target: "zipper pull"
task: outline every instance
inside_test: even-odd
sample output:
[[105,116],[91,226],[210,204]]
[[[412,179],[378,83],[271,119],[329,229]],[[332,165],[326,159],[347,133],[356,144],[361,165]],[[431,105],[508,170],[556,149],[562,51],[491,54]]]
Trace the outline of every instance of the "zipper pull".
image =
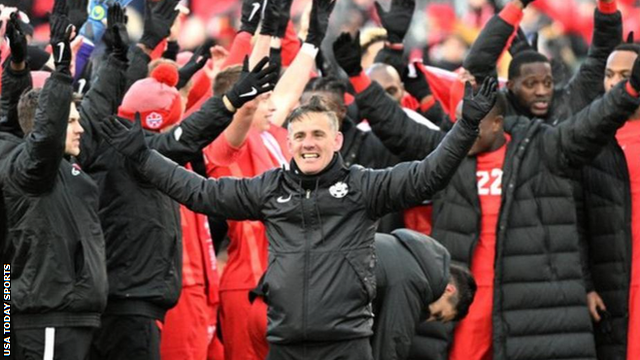
[[311,190],[306,190],[306,198],[309,199],[310,197]]

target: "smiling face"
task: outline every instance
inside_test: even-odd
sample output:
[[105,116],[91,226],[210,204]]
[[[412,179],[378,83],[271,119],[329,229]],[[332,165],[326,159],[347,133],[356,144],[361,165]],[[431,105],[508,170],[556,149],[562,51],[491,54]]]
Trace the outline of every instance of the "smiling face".
[[343,135],[337,130],[337,126],[328,114],[323,112],[307,112],[289,123],[288,136],[288,146],[290,151],[297,166],[304,174],[309,175],[317,174],[326,168],[333,158],[335,152],[339,151],[343,142]]
[[80,123],[80,116],[78,112],[74,103],[71,103],[71,107],[68,122],[66,139],[65,144],[65,154],[73,156],[78,156],[80,153],[80,142],[81,136],[84,131]]
[[545,117],[548,113],[554,90],[553,85],[553,78],[550,64],[543,62],[533,62],[521,65],[520,71],[520,75],[514,79],[510,79],[507,86],[514,94],[522,106],[529,110],[534,116]]
[[610,91],[611,89],[621,81],[628,79],[631,75],[634,63],[638,56],[635,52],[629,51],[613,51],[610,55],[607,61],[605,73],[604,87],[606,92]]

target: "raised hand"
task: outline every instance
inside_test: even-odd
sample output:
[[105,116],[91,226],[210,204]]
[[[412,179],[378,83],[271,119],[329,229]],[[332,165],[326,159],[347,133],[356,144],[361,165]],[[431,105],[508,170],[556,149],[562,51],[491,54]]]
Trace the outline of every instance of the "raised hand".
[[108,8],[107,25],[108,28],[103,37],[103,40],[106,46],[106,50],[114,55],[114,57],[122,61],[127,61],[127,56],[129,44],[129,38],[126,26],[127,18],[124,10],[118,3],[114,3]]
[[308,33],[305,42],[312,44],[316,47],[319,48],[325,36],[328,26],[330,16],[336,2],[335,0],[313,0],[312,8],[310,16]]
[[144,21],[144,27],[143,34],[139,42],[144,45],[147,49],[152,50],[164,39],[169,36],[173,24],[179,13],[176,9],[178,2],[177,0],[162,0],[156,3],[152,6],[150,0],[147,0]]
[[135,121],[131,127],[131,121],[115,116],[111,116],[100,123],[101,132],[106,142],[116,149],[119,153],[132,160],[138,162],[142,162],[149,149],[145,141],[145,138],[141,123],[140,114],[136,112]]
[[88,8],[88,0],[67,0],[68,14],[69,19],[71,23],[76,29],[80,29],[87,20],[88,16],[87,10]]
[[260,32],[261,35],[274,36],[278,33],[278,29],[280,24],[279,19],[280,14],[279,7],[279,0],[267,0],[267,2],[263,16],[262,21]]
[[409,28],[415,8],[415,0],[392,0],[390,11],[385,12],[380,3],[376,1],[375,5],[383,27],[387,30],[388,41],[393,44],[401,44]]
[[280,0],[278,8],[279,14],[278,19],[279,17],[279,24],[276,36],[280,38],[284,38],[285,36],[287,27],[289,22],[290,16],[291,7],[293,0]]
[[335,41],[333,45],[334,56],[338,64],[347,74],[350,77],[359,75],[362,71],[361,60],[361,48],[359,40],[359,32],[353,37],[347,32],[343,32]]
[[637,57],[635,61],[633,66],[631,75],[629,79],[629,85],[638,92],[640,92],[640,57]]
[[431,89],[423,71],[424,68],[421,62],[415,61],[417,62],[410,63],[404,70],[402,74],[402,79],[405,89],[414,97],[419,101],[420,101],[426,97],[432,95]]
[[70,68],[72,57],[72,53],[70,43],[74,29],[65,13],[61,15],[57,14],[52,17],[50,35],[50,43],[52,47],[55,67],[56,71],[68,74],[70,74]]
[[197,49],[193,54],[189,61],[182,66],[179,70],[179,80],[176,86],[177,90],[183,88],[193,76],[197,72],[204,67],[207,62],[211,57],[211,53],[210,49],[214,44],[213,40],[207,39],[204,44]]
[[241,78],[225,95],[227,99],[235,109],[239,109],[246,103],[254,99],[259,95],[274,89],[277,76],[277,64],[269,64],[269,58],[265,57],[249,72],[248,57],[245,57]]
[[21,22],[18,17],[19,17],[19,13],[17,11],[10,14],[9,20],[6,26],[6,35],[9,40],[9,43],[11,51],[11,61],[16,64],[22,63],[26,60],[27,52],[27,41],[26,36],[21,27]]
[[247,32],[254,35],[260,21],[262,10],[263,0],[243,0],[241,14],[241,24],[240,31]]
[[497,96],[497,81],[492,77],[487,77],[475,95],[474,95],[472,86],[470,82],[466,82],[463,100],[462,111],[462,119],[459,119],[472,129],[477,129],[480,123],[493,108],[496,102]]

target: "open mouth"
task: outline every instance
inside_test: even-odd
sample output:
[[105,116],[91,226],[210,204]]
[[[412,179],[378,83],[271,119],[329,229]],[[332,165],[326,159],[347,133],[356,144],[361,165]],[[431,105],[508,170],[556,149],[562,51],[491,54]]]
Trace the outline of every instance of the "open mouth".
[[549,106],[549,102],[545,100],[541,101],[537,101],[533,103],[533,108],[537,110],[542,111],[548,110]]
[[302,154],[301,157],[304,159],[316,159],[320,157],[320,155],[316,153],[310,153],[306,154]]

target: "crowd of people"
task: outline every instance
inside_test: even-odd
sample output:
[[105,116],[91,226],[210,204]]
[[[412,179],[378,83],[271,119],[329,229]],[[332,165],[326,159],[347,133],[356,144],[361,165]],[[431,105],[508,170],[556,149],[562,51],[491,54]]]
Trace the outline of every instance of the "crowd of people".
[[[416,0],[391,0],[386,3],[338,0],[245,0],[216,4],[215,11],[230,14],[238,7],[237,31],[211,31],[188,23],[207,12],[201,24],[226,18],[199,1],[157,0],[38,0],[0,6],[0,72],[0,245],[5,271],[5,315],[10,315],[10,338],[4,335],[4,353],[18,359],[260,360],[264,359],[457,360],[640,359],[640,49],[632,32],[640,23],[635,1],[600,0],[578,4],[540,0],[482,1],[416,4]],[[461,18],[454,14],[462,4],[469,11]]]

